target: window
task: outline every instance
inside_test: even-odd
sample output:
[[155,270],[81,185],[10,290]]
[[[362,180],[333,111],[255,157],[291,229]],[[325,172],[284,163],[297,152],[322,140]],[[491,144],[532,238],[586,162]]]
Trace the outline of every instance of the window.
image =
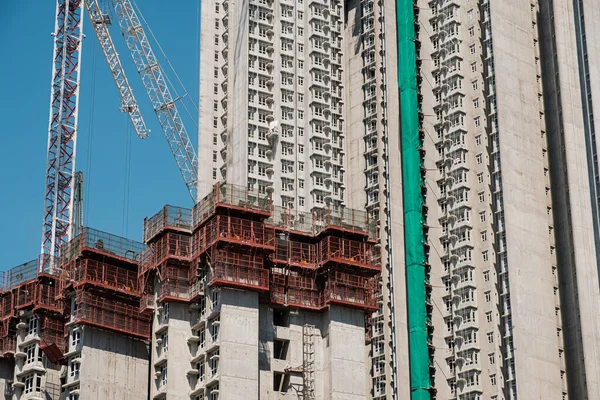
[[478,198],[480,203],[483,203],[485,200],[485,194],[484,192],[480,192],[479,194],[478,192]]
[[162,387],[166,385],[167,383],[167,365],[162,365],[164,366],[159,367],[158,371],[159,375],[158,379],[159,387]]
[[493,312],[489,311],[485,313],[486,317],[486,321],[489,323],[493,322],[492,321],[492,313]]
[[220,322],[220,317],[218,316],[213,319],[209,321],[209,328],[212,342],[216,342],[218,339],[219,330]]
[[490,271],[485,271],[483,272],[484,280],[485,282],[489,282],[490,278]]
[[168,351],[168,333],[163,333],[165,334],[160,335],[159,340],[160,338],[160,346],[161,354],[166,354]]
[[78,345],[81,341],[81,330],[77,329],[79,330],[73,330],[72,332],[71,341],[71,345],[74,347]]
[[468,30],[469,36],[470,37],[474,37],[475,33],[475,29],[472,25],[471,28],[470,26]]
[[484,293],[485,301],[486,302],[490,302],[491,300],[491,291],[487,291]]
[[473,106],[475,109],[479,108],[479,99],[477,98],[473,100]]
[[483,158],[482,154],[480,153],[476,155],[476,160],[477,164],[482,164]]
[[73,363],[74,359],[71,359],[69,365],[69,376],[75,380],[79,378],[80,365],[79,362],[74,362]]
[[163,306],[163,317],[162,321],[163,323],[167,323],[169,318],[169,303],[167,303],[165,302]]
[[496,354],[492,353],[488,355],[488,360],[491,365],[495,364],[495,355]]
[[484,179],[483,178],[483,173],[478,173],[477,176],[478,183],[483,183]]
[[476,80],[472,81],[472,88],[473,90],[477,90],[478,88],[478,82],[479,81]]
[[28,330],[27,334],[30,335],[34,335],[38,333],[38,321],[37,317],[29,317],[27,321],[28,326]]
[[299,206],[304,206],[305,204],[305,198],[303,197],[299,197]]
[[24,352],[26,355],[26,359],[24,364],[26,365],[35,361],[36,347],[37,347],[35,344],[27,347],[26,347]]
[[487,336],[488,343],[493,343],[494,341],[493,332],[489,332],[488,331]]
[[475,63],[471,63],[471,70],[472,72],[476,72],[477,70],[477,64]]
[[481,135],[479,135],[475,137],[476,144],[477,146],[481,145]]
[[469,46],[471,56],[472,54],[473,56],[476,52],[476,46],[477,45],[473,44]]
[[482,231],[481,234],[481,240],[483,241],[487,241],[487,231]]
[[[40,376],[36,374],[29,374],[31,375],[27,375],[24,379],[25,388],[24,389],[25,394],[27,394],[31,393],[35,390],[36,391],[40,391],[41,389],[41,376]],[[35,385],[37,382],[37,386]]]
[[495,386],[496,384],[496,375],[490,375],[490,381],[492,386]]
[[467,11],[467,16],[469,20],[472,20],[473,18],[473,11],[472,9]]
[[208,356],[209,361],[208,362],[209,368],[212,376],[216,375],[218,371],[219,359],[219,352],[217,349],[217,351],[210,353]]
[[482,255],[483,261],[488,261],[489,257],[489,252],[486,250],[482,252]]

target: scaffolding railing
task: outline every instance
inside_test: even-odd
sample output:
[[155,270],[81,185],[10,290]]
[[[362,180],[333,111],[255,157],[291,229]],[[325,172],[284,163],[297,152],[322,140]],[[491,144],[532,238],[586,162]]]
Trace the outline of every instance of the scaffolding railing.
[[142,243],[104,232],[87,227],[85,227],[80,234],[73,239],[64,246],[61,251],[61,265],[62,265],[80,256],[84,250],[88,250],[114,258],[134,263],[140,262],[141,254],[146,246]]
[[63,266],[63,279],[71,281],[76,285],[85,283],[100,286],[135,295],[140,292],[137,270],[118,266],[86,258],[74,260]]
[[381,267],[379,263],[380,259],[380,248],[371,243],[363,242],[342,238],[332,236],[328,236],[319,242],[319,262],[324,264],[330,261],[340,263],[349,264],[380,271]]
[[15,315],[14,310],[14,298],[12,292],[6,292],[1,295],[0,300],[0,319],[3,319],[12,317]]
[[41,338],[45,343],[49,344],[54,343],[63,353],[66,349],[65,332],[65,324],[63,320],[58,318],[51,318],[47,316],[42,318],[41,331]]
[[365,277],[349,273],[336,271],[331,273],[327,281],[324,293],[326,301],[338,303],[349,306],[355,306],[371,310],[378,309],[377,300],[377,281],[378,277]]
[[279,229],[293,231],[309,235],[317,235],[329,228],[345,231],[346,232],[366,236],[373,240],[377,238],[377,220],[373,219],[364,211],[340,207],[334,207],[330,206],[312,213],[299,211],[280,206],[273,206],[273,211],[271,215],[265,222],[274,226]]
[[362,210],[357,210],[344,207],[334,207],[330,205],[325,208],[317,211],[315,214],[317,229],[317,234],[328,228],[335,228],[350,232],[362,234],[367,234],[370,238],[375,239],[377,231],[377,220],[371,218],[367,212]]
[[57,284],[59,282],[52,280],[46,280],[44,281],[38,281],[34,287],[35,292],[34,303],[34,309],[43,308],[58,313],[62,313],[64,309],[64,304],[59,295],[59,291],[60,289]]
[[215,209],[220,206],[235,209],[242,211],[252,211],[260,213],[266,216],[271,213],[272,203],[270,195],[262,195],[255,191],[249,191],[246,186],[241,186],[225,183],[218,183],[213,186],[213,190],[195,205],[192,212],[194,228],[196,227],[214,213]]
[[0,339],[0,352],[3,357],[13,357],[17,346],[16,338],[15,334],[11,336],[6,336]]
[[34,305],[36,282],[32,280],[21,284],[16,288],[14,292],[15,300],[15,308],[20,309],[28,307]]
[[55,260],[44,262],[42,262],[42,257],[46,256],[40,256],[40,257],[25,263],[19,265],[11,269],[0,274],[0,283],[1,287],[0,290],[7,291],[22,283],[36,279],[40,273],[50,274],[55,275],[59,275],[59,270],[57,267],[57,263]]
[[236,263],[231,263],[224,260],[213,260],[212,267],[212,274],[209,286],[225,286],[249,289],[254,290],[265,291],[269,290],[269,270],[261,267],[255,267],[250,264]]
[[77,308],[74,312],[74,322],[81,324],[85,324],[107,330],[120,332],[132,336],[144,339],[149,338],[151,320],[151,316],[139,313],[139,302],[128,303],[114,299],[97,295],[87,291],[77,290],[76,297]]
[[315,220],[314,215],[309,212],[305,212],[294,210],[281,206],[274,205],[272,214],[265,222],[276,227],[277,228],[285,230],[294,231],[310,235],[314,235],[316,231],[314,222]]
[[169,232],[163,234],[150,244],[143,252],[141,258],[141,266],[139,270],[139,276],[150,270],[156,268],[164,262],[170,259],[185,261],[191,260],[192,254],[192,240],[191,236],[183,234]]
[[284,239],[276,239],[275,244],[275,251],[273,255],[273,262],[282,263],[301,267],[314,269],[318,267],[317,250],[317,244],[305,243]]
[[243,219],[235,217],[217,215],[193,233],[193,246],[194,256],[198,256],[218,241],[222,241],[256,247],[274,248],[275,236],[275,232],[274,228],[261,222]]
[[144,224],[143,239],[147,244],[159,231],[166,229],[180,230],[188,232],[191,232],[192,226],[192,211],[191,209],[168,205],[165,205],[162,210],[150,218],[144,218]]
[[304,308],[318,310],[322,309],[325,305],[325,300],[324,295],[322,291],[312,290],[297,289],[293,288],[288,288],[287,291],[286,305],[293,307]]

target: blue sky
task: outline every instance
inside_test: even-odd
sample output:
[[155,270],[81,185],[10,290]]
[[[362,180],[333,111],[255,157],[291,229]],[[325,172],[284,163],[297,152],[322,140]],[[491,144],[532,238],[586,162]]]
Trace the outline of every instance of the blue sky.
[[[144,216],[153,216],[165,203],[190,207],[192,202],[152,109],[117,26],[111,27],[112,36],[147,125],[151,129],[150,138],[139,140],[132,131],[127,115],[119,112],[120,97],[86,15],[84,23],[84,38],[79,109],[79,126],[76,169],[84,172],[85,190],[84,223],[90,227],[140,240]],[[51,0],[22,0],[18,1],[0,1],[0,36],[3,46],[3,61],[0,65],[0,113],[3,122],[0,131],[0,168],[3,178],[0,196],[0,270],[6,270],[36,257],[40,251],[53,44],[50,33],[54,30],[55,2]],[[175,2],[152,0],[138,0],[141,10],[192,98],[197,103],[198,94],[199,0],[182,0]],[[197,142],[197,129],[191,120],[184,120],[192,142]],[[126,163],[128,133],[130,137],[130,166],[129,185],[126,185]],[[125,200],[126,186],[129,193],[128,206]]]

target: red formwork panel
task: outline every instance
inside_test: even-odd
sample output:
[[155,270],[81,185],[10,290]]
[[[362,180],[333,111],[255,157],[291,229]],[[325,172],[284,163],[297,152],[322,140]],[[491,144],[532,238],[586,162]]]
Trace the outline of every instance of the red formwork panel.
[[183,266],[175,266],[169,265],[164,268],[163,272],[160,276],[160,283],[158,297],[159,295],[159,301],[177,301],[186,302],[190,300],[191,290],[192,286],[189,277],[189,265]]
[[148,339],[150,334],[151,316],[146,314],[139,314],[139,301],[133,302],[126,302],[112,298],[108,298],[86,291],[78,290],[76,294],[76,300],[77,308],[74,312],[74,319],[76,323],[92,326],[111,331],[119,332],[132,337],[144,339]]
[[266,291],[269,287],[269,270],[264,267],[264,257],[259,254],[245,252],[241,249],[231,246],[225,249],[216,249],[211,252],[211,274],[210,285],[235,287],[261,291]]
[[162,207],[164,208],[152,217],[144,219],[143,241],[148,242],[153,239],[155,235],[164,230],[176,230],[186,232],[191,232],[192,224],[192,210],[185,208],[168,205]]
[[351,208],[329,206],[314,213],[315,234],[318,234],[326,230],[335,230],[344,233],[350,233],[365,237],[375,241],[377,233],[377,220],[373,219],[366,211],[350,209]]
[[285,264],[304,268],[315,269],[318,267],[318,257],[317,244],[299,242],[291,240],[281,239],[276,239],[275,244],[275,251],[273,255],[273,261],[277,263]]
[[64,303],[59,295],[60,291],[60,287],[58,285],[58,280],[51,279],[53,280],[39,280],[35,288],[34,309],[41,309],[41,308],[58,313],[62,313],[64,308]]
[[286,304],[291,307],[295,307],[313,310],[321,310],[325,305],[325,301],[324,297],[323,292],[315,290],[306,290],[302,289],[288,288],[287,295]]
[[269,299],[271,304],[285,305],[285,286],[272,283],[270,284],[269,293]]
[[0,339],[0,353],[3,358],[10,358],[14,357],[17,345],[16,340],[16,334],[11,336],[6,336]]
[[319,246],[319,262],[323,264],[329,262],[351,265],[376,271],[381,271],[380,259],[381,261],[380,248],[371,243],[363,242],[342,238],[329,236],[320,241]]
[[140,291],[137,270],[121,266],[117,266],[106,262],[102,262],[87,258],[75,260],[63,266],[63,271],[66,279],[72,281],[75,286],[83,284],[89,284],[132,295],[139,295]]
[[377,284],[379,277],[367,277],[361,276],[351,273],[336,271],[331,272],[324,292],[327,303],[360,308],[367,310],[375,310],[378,308],[377,301]]
[[218,183],[213,186],[212,191],[197,203],[192,210],[192,218],[194,229],[202,224],[216,212],[218,207],[227,212],[231,211],[238,212],[247,213],[259,218],[267,218],[271,215],[272,209],[272,203],[270,195],[262,195],[257,192],[250,191],[244,186],[240,186],[224,183]]
[[14,292],[15,300],[15,308],[18,309],[27,308],[25,307],[33,306],[35,297],[36,280],[32,280],[21,284],[15,288]]
[[238,218],[229,216],[217,215],[211,219],[205,224],[194,232],[193,237],[193,246],[194,257],[196,257],[218,242],[237,244],[259,248],[274,250],[275,242],[275,230],[272,226],[266,225],[261,222]]
[[149,244],[150,253],[151,255],[149,259],[146,259],[145,255],[141,258],[144,264],[148,262],[155,268],[166,260],[170,259],[188,261],[191,259],[192,255],[191,234],[186,234],[167,232],[157,237],[156,240]]
[[40,317],[41,321],[41,338],[44,343],[48,345],[54,343],[63,353],[66,348],[65,321],[61,318],[53,318],[47,315]]
[[14,300],[13,291],[3,293],[0,297],[0,312],[1,314],[0,319],[3,319],[12,317],[15,315],[14,308]]

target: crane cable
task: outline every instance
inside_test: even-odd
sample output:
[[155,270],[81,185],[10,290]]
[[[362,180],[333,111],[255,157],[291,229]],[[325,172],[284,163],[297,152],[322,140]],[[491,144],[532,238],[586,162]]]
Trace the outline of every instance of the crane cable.
[[84,227],[88,225],[89,213],[89,203],[91,187],[92,167],[92,152],[94,132],[94,124],[96,88],[96,69],[97,61],[96,57],[97,49],[97,45],[95,40],[93,40],[92,49],[92,74],[90,96],[89,121],[88,126],[89,137],[88,137],[86,161],[86,174],[85,178],[87,182],[84,186],[83,223]]
[[186,104],[182,99],[186,98],[191,102],[198,116],[198,107],[192,98],[190,97],[188,92],[180,78],[153,32],[136,2],[132,0],[133,7],[135,8],[150,35],[158,47],[162,55],[166,61],[169,67],[179,83],[184,92],[183,95],[179,95],[175,86],[171,81],[168,74],[164,74],[167,81],[175,95],[174,101],[181,99],[182,106],[196,127],[198,129],[198,124],[197,119],[192,116]]
[[131,125],[128,119],[125,119],[125,123],[126,127],[125,132],[126,132],[125,141],[125,152],[124,173],[125,171],[123,194],[123,203],[122,236],[127,237],[128,233],[129,204],[130,197],[131,167],[131,139],[132,135],[131,130]]

